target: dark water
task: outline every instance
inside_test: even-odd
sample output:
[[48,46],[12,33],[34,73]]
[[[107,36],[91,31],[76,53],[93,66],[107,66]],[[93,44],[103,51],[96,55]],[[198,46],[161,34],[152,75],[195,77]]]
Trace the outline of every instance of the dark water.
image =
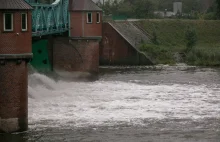
[[95,81],[77,82],[64,81],[63,79],[57,81],[41,74],[36,73],[29,75],[29,131],[21,134],[0,134],[0,142],[56,142],[151,142],[220,142],[220,70],[217,68],[201,68],[179,65],[174,67],[167,66],[145,67],[101,67],[99,79]]

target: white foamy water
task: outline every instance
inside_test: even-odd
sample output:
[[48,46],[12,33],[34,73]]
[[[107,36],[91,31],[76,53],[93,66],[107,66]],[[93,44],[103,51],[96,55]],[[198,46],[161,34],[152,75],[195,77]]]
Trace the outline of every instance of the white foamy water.
[[172,84],[168,85],[164,84],[151,85],[147,84],[141,84],[123,81],[106,81],[102,80],[93,82],[74,82],[56,81],[40,74],[36,73],[29,76],[29,118],[30,124],[41,124],[46,127],[66,126],[83,127],[98,125],[96,126],[106,126],[120,124],[122,123],[134,125],[145,125],[143,120],[150,119],[187,119],[220,118],[220,88],[216,85],[211,85],[207,86],[202,84],[198,85],[176,84]]

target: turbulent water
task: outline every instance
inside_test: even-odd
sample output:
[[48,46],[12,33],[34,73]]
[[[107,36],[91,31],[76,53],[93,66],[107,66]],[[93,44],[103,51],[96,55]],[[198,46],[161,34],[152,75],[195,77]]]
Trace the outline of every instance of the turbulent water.
[[180,142],[184,141],[195,142],[220,142],[220,136],[220,70],[218,69],[189,67],[184,65],[172,66],[174,67],[167,66],[145,67],[101,67],[99,78],[95,81],[68,81],[61,78],[54,79],[38,73],[29,74],[29,131],[22,134],[4,135],[0,135],[0,141],[17,141],[21,142],[28,141],[59,141],[100,142],[143,142],[147,141],[152,142]]

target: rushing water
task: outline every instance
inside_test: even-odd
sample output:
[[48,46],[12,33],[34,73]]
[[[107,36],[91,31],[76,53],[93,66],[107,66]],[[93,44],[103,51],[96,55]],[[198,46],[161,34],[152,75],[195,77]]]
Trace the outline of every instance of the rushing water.
[[76,81],[64,80],[59,78],[53,79],[38,73],[29,74],[29,131],[21,134],[16,134],[0,135],[0,142],[21,142],[34,141],[45,142],[49,141],[54,142],[58,141],[63,142],[186,142],[220,142],[220,69],[190,67],[183,65],[178,66],[134,67],[101,67],[100,72],[99,79],[95,81]]

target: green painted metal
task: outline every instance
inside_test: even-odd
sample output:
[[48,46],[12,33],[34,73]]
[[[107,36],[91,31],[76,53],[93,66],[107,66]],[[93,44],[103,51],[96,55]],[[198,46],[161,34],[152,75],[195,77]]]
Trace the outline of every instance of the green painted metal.
[[34,41],[32,45],[33,58],[31,62],[31,65],[36,69],[39,71],[45,72],[52,71],[52,66],[49,59],[48,48],[47,49],[48,44],[48,40],[41,40],[37,41]]
[[69,14],[68,10],[69,0],[56,0],[51,4],[37,3],[40,1],[36,0],[25,0],[34,8],[32,12],[32,35],[33,37],[46,35],[62,33],[68,31],[69,29]]

